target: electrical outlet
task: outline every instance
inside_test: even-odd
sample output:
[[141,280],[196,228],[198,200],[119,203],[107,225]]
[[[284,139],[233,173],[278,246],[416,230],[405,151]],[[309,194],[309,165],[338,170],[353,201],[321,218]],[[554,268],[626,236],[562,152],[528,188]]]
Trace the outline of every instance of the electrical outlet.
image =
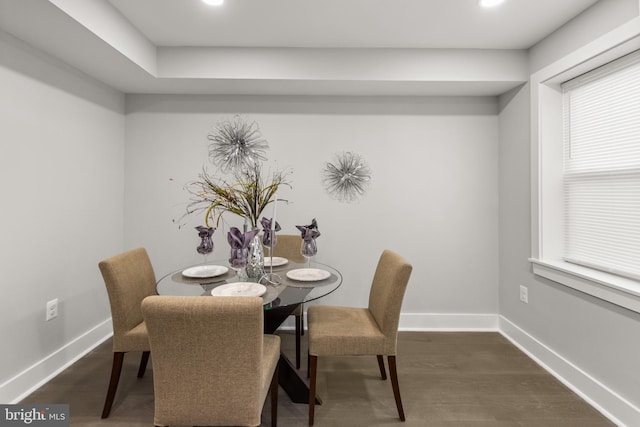
[[46,307],[46,321],[50,321],[58,316],[58,300],[57,298],[47,302]]
[[528,303],[528,288],[525,286],[521,285],[520,288],[520,301],[526,304]]

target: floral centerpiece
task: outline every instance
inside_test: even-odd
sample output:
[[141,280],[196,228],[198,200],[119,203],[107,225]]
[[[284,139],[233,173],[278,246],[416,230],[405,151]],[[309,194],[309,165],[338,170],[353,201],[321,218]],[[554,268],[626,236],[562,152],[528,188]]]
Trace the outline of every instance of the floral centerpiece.
[[268,205],[274,202],[278,188],[282,185],[288,185],[286,173],[277,171],[272,173],[266,177],[262,174],[262,166],[257,164],[248,169],[234,172],[233,181],[223,178],[210,175],[205,170],[199,175],[199,179],[189,184],[187,188],[191,195],[191,201],[187,207],[187,213],[203,212],[206,226],[218,225],[223,214],[228,212],[246,219],[252,228],[258,227],[261,214]]

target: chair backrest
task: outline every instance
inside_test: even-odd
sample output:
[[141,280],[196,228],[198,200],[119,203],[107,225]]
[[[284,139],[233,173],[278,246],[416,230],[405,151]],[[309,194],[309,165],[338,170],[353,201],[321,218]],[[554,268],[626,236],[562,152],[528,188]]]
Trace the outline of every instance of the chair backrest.
[[133,349],[119,348],[124,340],[122,336],[141,323],[143,319],[140,307],[142,300],[146,297],[156,293],[156,280],[154,270],[145,248],[138,248],[120,254],[99,262],[99,268],[102,274],[108,293],[112,315],[114,351],[129,351]]
[[274,250],[273,256],[284,257],[293,262],[304,263],[305,259],[300,250],[301,250],[302,239],[300,235],[293,235],[277,234],[277,241]]
[[150,296],[143,301],[142,308],[151,346],[154,381],[155,425],[259,425],[262,406],[260,391],[261,386],[263,341],[263,300],[257,297]]
[[388,351],[395,351],[400,313],[405,292],[412,270],[412,266],[408,263],[399,255],[389,250],[384,250],[379,259],[372,283],[369,296],[369,309],[372,315],[385,336],[389,347],[393,346],[393,349],[389,348]]

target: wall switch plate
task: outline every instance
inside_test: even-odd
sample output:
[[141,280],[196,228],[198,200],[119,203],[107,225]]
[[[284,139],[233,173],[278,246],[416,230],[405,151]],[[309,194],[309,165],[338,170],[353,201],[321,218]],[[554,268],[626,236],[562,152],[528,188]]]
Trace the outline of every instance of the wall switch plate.
[[46,321],[49,321],[58,316],[58,300],[57,298],[47,302],[46,307]]
[[528,304],[528,288],[525,286],[521,285],[520,288],[520,301],[526,304],[527,302]]

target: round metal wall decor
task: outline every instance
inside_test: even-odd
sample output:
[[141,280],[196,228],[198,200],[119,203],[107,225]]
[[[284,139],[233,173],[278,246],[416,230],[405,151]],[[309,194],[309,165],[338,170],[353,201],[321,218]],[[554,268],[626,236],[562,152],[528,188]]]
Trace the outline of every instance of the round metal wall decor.
[[345,152],[336,155],[333,162],[327,162],[323,171],[323,183],[327,192],[336,199],[342,202],[352,202],[364,195],[369,185],[371,178],[371,173],[370,169],[364,160],[359,154],[352,152]]
[[232,121],[228,119],[217,124],[215,129],[209,133],[207,138],[212,141],[209,147],[209,154],[210,160],[224,172],[247,169],[263,161],[267,160],[266,153],[268,146],[267,141],[263,138],[256,122],[246,122],[237,114]]

